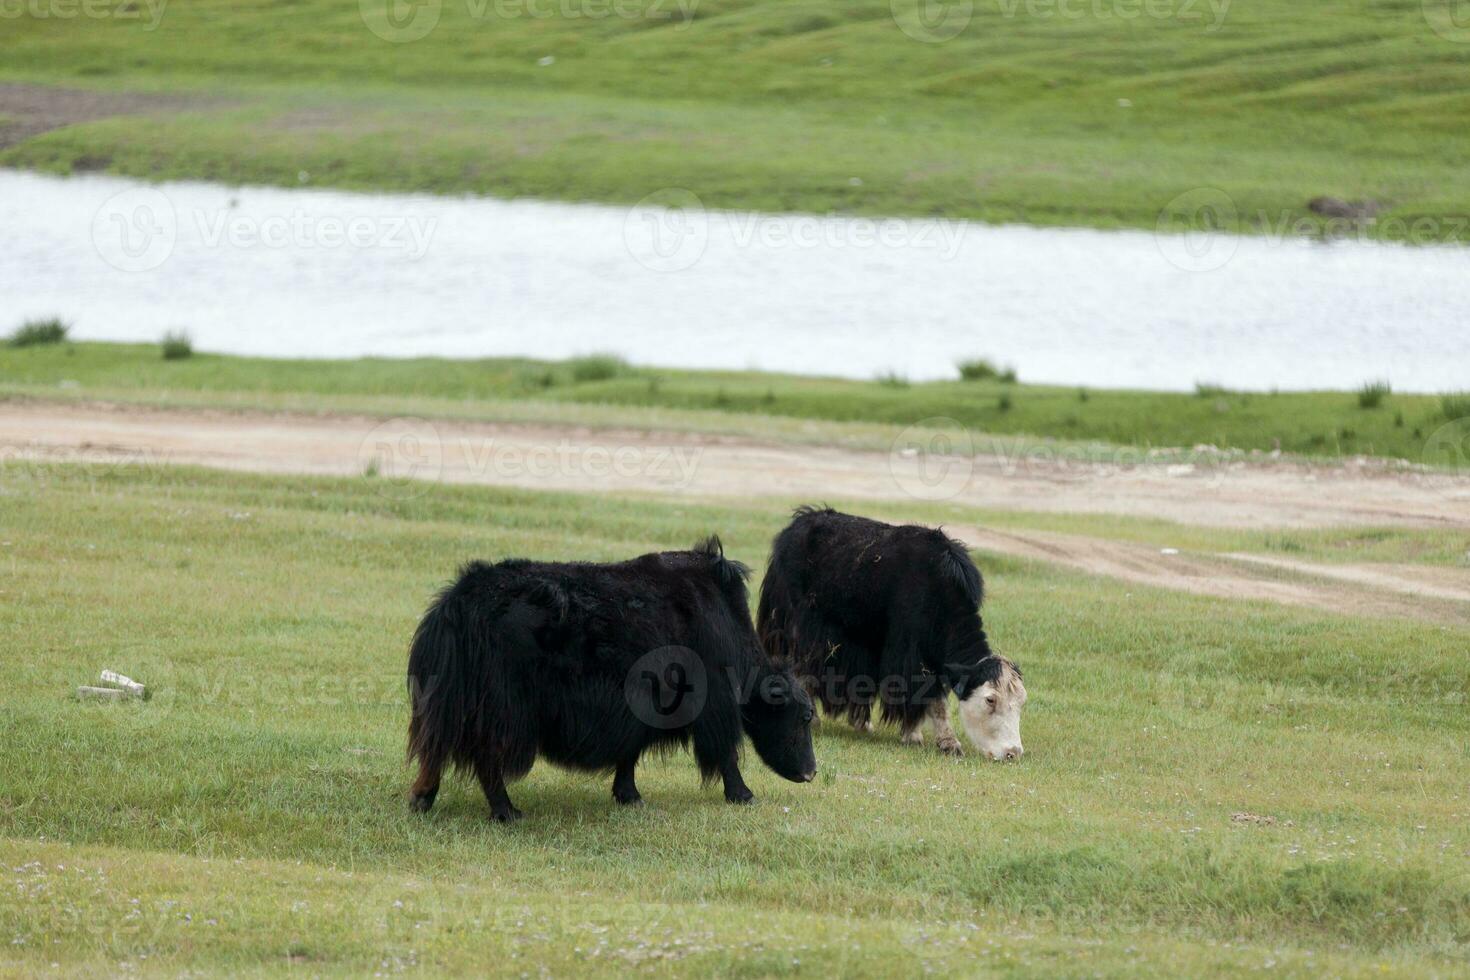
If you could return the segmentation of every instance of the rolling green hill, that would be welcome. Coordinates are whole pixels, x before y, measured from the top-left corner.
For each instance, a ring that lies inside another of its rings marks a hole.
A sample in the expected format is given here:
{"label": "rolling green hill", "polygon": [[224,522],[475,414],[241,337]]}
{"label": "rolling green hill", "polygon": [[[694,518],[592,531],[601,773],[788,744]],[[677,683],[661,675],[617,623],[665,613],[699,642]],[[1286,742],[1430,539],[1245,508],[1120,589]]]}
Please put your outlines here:
{"label": "rolling green hill", "polygon": [[[97,0],[103,16],[38,17],[33,3],[5,21],[0,40],[0,78],[29,85],[84,87],[100,97],[82,122],[58,109],[49,124],[73,122],[0,151],[0,163],[58,170],[100,169],[142,175],[629,202],[666,187],[689,188],[708,206],[955,216],[1046,224],[1153,227],[1182,193],[1218,187],[1234,202],[1218,219],[1225,225],[1279,233],[1319,194],[1380,204],[1380,234],[1456,240],[1469,236],[1470,88],[1470,30],[1459,31],[1438,0],[1317,5],[1280,0],[999,0],[925,8],[942,16],[926,20],[913,0],[779,3],[767,0],[617,0],[429,0],[389,22],[377,0],[356,3]],[[0,117],[46,117],[45,99],[26,87],[27,112],[17,113],[0,93]],[[116,111],[152,111],[154,119],[97,118],[126,93]]]}

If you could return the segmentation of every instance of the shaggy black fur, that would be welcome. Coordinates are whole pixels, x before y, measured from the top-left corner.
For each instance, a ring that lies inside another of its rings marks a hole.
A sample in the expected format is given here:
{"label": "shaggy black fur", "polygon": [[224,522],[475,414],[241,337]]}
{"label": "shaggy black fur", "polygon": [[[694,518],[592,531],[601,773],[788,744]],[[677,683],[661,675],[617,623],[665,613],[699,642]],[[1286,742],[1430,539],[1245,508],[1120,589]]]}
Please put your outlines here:
{"label": "shaggy black fur", "polygon": [[497,821],[519,818],[504,783],[526,774],[539,754],[564,767],[615,772],[613,795],[619,803],[640,803],[633,770],[644,751],[691,742],[704,780],[721,775],[727,800],[744,803],[754,799],[738,771],[738,749],[746,733],[763,761],[786,779],[808,782],[816,771],[810,730],[812,703],[789,671],[772,664],[761,652],[749,615],[745,565],[725,558],[717,537],[692,550],[652,554],[616,564],[530,562],[471,563],[432,603],[413,637],[408,669],[412,707],[408,751],[421,767],[410,796],[414,810],[430,809],[446,764],[477,774]]}
{"label": "shaggy black fur", "polygon": [[775,540],[758,607],[758,632],[768,654],[789,661],[829,714],[846,714],[855,724],[868,719],[873,702],[879,702],[883,718],[909,729],[922,720],[930,704],[953,690],[962,700],[986,682],[998,679],[1004,662],[991,654],[979,612],[983,597],[983,580],[964,546],[938,530],[912,525],[896,526],[823,508],[801,507]]}

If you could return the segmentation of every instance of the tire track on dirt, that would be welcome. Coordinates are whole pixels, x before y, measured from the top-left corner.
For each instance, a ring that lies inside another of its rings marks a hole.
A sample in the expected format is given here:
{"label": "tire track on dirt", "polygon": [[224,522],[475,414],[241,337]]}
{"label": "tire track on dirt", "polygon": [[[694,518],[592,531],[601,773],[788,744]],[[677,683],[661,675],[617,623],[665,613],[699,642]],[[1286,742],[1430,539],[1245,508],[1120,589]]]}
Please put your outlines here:
{"label": "tire track on dirt", "polygon": [[990,530],[967,525],[946,525],[946,530],[970,547],[1009,556],[1058,564],[1077,570],[1147,586],[1227,599],[1264,601],[1331,611],[1394,617],[1470,626],[1470,574],[1451,569],[1394,566],[1332,565],[1236,553],[1216,554],[1186,553],[1105,539],[1047,532],[1021,532]]}
{"label": "tire track on dirt", "polygon": [[[411,474],[424,480],[587,492],[648,492],[705,497],[777,498],[792,503],[829,499],[912,500],[906,460],[888,454],[685,433],[417,420],[434,465]],[[1281,527],[1336,525],[1470,526],[1470,477],[1419,478],[1338,468],[1267,465],[1222,471],[1203,481],[1168,476],[1178,467],[1141,467],[1124,473],[1085,466],[1015,469],[992,457],[957,461],[970,468],[967,484],[949,502],[1000,510],[1115,513],[1218,526]],[[22,460],[198,465],[250,472],[361,475],[382,435],[383,419],[8,401],[0,404],[0,464]],[[1144,585],[1203,595],[1459,624],[1470,623],[1470,576],[1457,570],[1409,566],[1328,565],[1269,556],[1165,553],[1148,546],[1087,536],[950,526],[970,546]],[[611,462],[626,453],[632,465],[591,467],[592,456]],[[524,463],[539,454],[566,464],[539,468]]]}

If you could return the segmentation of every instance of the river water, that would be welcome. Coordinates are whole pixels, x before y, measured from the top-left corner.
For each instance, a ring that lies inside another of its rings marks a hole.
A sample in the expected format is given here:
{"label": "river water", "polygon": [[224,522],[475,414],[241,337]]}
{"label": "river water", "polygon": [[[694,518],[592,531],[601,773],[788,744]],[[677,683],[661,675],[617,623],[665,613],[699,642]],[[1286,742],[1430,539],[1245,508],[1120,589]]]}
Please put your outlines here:
{"label": "river water", "polygon": [[639,364],[734,369],[754,368],[866,378],[893,373],[914,380],[953,376],[956,360],[980,356],[1017,367],[1022,380],[1074,385],[1189,390],[1199,381],[1247,389],[1346,388],[1383,378],[1405,392],[1470,388],[1470,248],[1335,241],[998,226],[930,219],[884,220],[709,212],[688,192],[668,191],[632,208],[479,198],[363,194],[311,189],[243,188],[200,183],[151,184],[102,176],[63,178],[0,170],[0,332],[32,317],[61,316],[78,339],[157,340],[166,330],[186,329],[198,349],[275,356],[332,357],[435,355],[461,357],[519,354],[555,358],[608,350]]}

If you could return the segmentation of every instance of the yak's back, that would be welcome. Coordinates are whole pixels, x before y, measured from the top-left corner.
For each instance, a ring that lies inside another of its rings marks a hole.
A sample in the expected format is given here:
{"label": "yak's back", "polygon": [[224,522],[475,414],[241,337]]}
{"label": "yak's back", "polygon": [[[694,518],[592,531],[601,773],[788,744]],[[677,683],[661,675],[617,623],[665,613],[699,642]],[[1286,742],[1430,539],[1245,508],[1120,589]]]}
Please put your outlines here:
{"label": "yak's back", "polygon": [[895,525],[826,508],[802,507],[795,511],[792,522],[777,538],[772,558],[772,570],[788,578],[796,593],[840,590],[868,604],[915,588],[950,592],[971,608],[978,608],[983,600],[983,579],[964,545],[938,529],[915,525]]}
{"label": "yak's back", "polygon": [[635,653],[664,645],[693,643],[712,622],[724,630],[737,630],[749,620],[745,565],[726,557],[718,538],[712,537],[687,551],[658,552],[615,563],[543,562],[517,558],[491,563],[476,561],[464,565],[456,582],[440,593],[439,608],[451,623],[473,623],[515,641],[512,648],[567,659],[570,664],[588,657],[607,657],[615,649]]}

